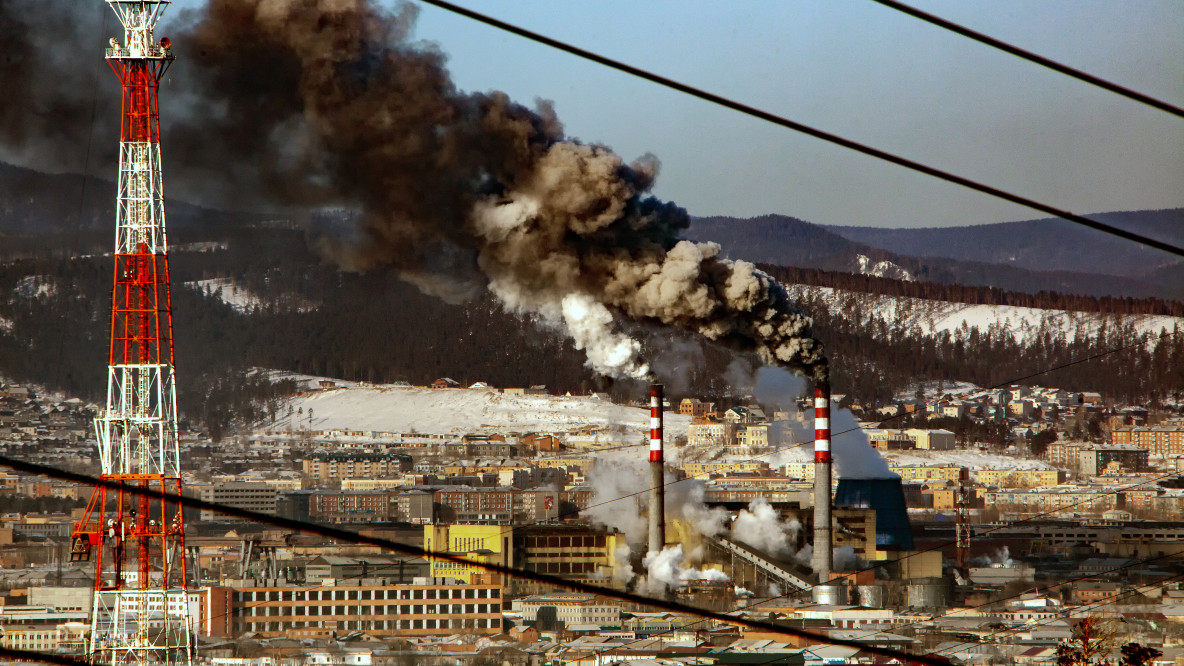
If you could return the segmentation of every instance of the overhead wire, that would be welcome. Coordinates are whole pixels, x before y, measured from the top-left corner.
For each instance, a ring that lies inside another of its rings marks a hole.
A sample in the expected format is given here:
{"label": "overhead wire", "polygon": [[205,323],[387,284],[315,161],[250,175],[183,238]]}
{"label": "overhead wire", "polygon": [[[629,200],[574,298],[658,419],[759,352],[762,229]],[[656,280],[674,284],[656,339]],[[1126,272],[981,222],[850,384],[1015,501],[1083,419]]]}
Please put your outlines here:
{"label": "overhead wire", "polygon": [[678,602],[655,598],[495,563],[476,561],[447,552],[431,550],[335,527],[270,515],[186,496],[154,490],[132,484],[96,477],[11,458],[0,455],[0,465],[18,471],[131,494],[190,508],[209,511],[290,530],[314,534],[351,543],[374,546],[385,550],[450,562],[505,576],[512,577],[678,613],[683,613],[752,629],[795,637],[824,644],[852,647],[877,655],[937,666],[944,666],[947,661],[893,649],[866,645],[850,640],[831,637],[817,632],[744,618],[737,618],[724,613],[694,607]]}
{"label": "overhead wire", "polygon": [[[1142,342],[1135,345],[1129,345],[1099,353],[1020,378],[1011,380],[983,390],[987,391],[1009,385],[1021,380],[1031,378],[1066,367],[1098,358],[1113,353],[1130,349],[1148,343]],[[980,536],[1025,522],[1048,516],[1078,505],[1093,502],[1096,498],[1081,501],[1071,505],[1062,506],[1036,515],[1010,522],[1007,525],[977,534]],[[650,488],[640,491],[574,510],[557,512],[556,519],[572,515],[578,515],[581,511],[608,504],[635,496],[650,490]],[[947,547],[955,542],[948,542],[906,556],[890,562],[882,562],[852,573],[856,574],[875,570],[889,564]],[[770,601],[802,594],[824,583],[820,583],[805,588],[791,590],[777,597],[764,598],[756,605],[769,603]],[[648,446],[648,442],[641,444],[632,444],[582,451],[583,454],[609,451],[626,448],[633,448]],[[527,527],[546,524],[546,520],[520,525],[510,525],[499,533],[499,537]],[[1161,480],[1168,477],[1159,477],[1147,481],[1104,493],[1097,493],[1098,496],[1110,495]],[[245,608],[269,605],[277,601],[268,600],[251,604]],[[703,475],[692,475],[685,478],[671,481],[663,485],[671,485]],[[804,442],[788,447],[784,447],[773,453],[807,445],[811,442]],[[300,589],[312,589],[319,586],[306,586],[294,586],[293,590]],[[941,404],[947,400],[939,396],[932,404]],[[845,434],[857,430],[854,428],[841,431],[834,436]],[[344,579],[362,578],[375,572],[371,572]],[[758,460],[753,458],[733,465],[738,465]],[[1175,332],[1162,335],[1159,339],[1173,335]],[[898,417],[892,417],[881,422],[887,421]],[[752,606],[747,606],[736,610],[741,610]],[[388,567],[379,567],[376,571]]]}
{"label": "overhead wire", "polygon": [[1071,67],[953,22],[896,0],[871,0],[877,3],[1015,56],[1073,78],[1179,117],[1184,117],[1184,109],[1169,103]]}
{"label": "overhead wire", "polygon": [[[205,509],[284,527],[321,534],[330,538],[340,538],[344,540],[359,539],[385,549],[401,552],[417,557],[433,557],[490,570],[505,569],[504,575],[521,577],[549,584],[625,600],[643,605],[662,607],[666,602],[627,593],[620,593],[610,588],[603,588],[547,575],[477,562],[445,553],[432,552],[383,539],[377,539],[342,530],[299,521],[293,521],[207,502],[188,497],[168,495],[165,499],[183,505],[201,509]],[[0,456],[0,464],[18,470],[93,485],[103,485],[132,492],[160,498],[161,494],[140,489],[136,487],[77,474]],[[984,390],[990,390],[1008,385],[1020,380],[1032,378],[1058,369],[1085,362],[1104,356],[1147,344],[1149,341],[1145,340],[1135,344],[1117,348],[1072,361],[1017,379],[1010,380]],[[986,534],[1063,511],[1074,506],[1095,501],[1096,497],[1059,507],[976,534],[981,537]],[[726,623],[746,625],[746,622],[736,622],[734,616],[715,613],[709,615],[696,612],[702,610],[676,604],[677,608],[666,608],[674,612],[684,612]],[[798,630],[773,625],[759,628],[784,633],[827,643],[826,635],[813,635],[814,632],[794,633]],[[1138,484],[1123,487],[1107,493],[1099,493],[1098,497],[1118,493],[1184,473],[1169,474],[1147,480]],[[870,647],[855,641],[846,646],[864,649]],[[920,663],[943,663],[941,662],[927,662],[913,654],[908,657]],[[616,498],[604,504],[639,494],[644,491]],[[920,552],[927,552],[950,545],[945,544]],[[809,589],[805,590],[796,590],[781,597],[800,593]],[[1163,334],[1157,340],[1176,334],[1172,332]],[[947,399],[939,397],[934,404],[940,404]],[[837,433],[843,434],[857,430],[853,428]],[[772,599],[761,599],[760,604],[766,604]],[[871,570],[884,565],[879,564],[865,570]],[[842,645],[838,640],[828,644]],[[671,481],[667,485],[687,479]],[[905,557],[910,557],[921,554],[918,552]]]}
{"label": "overhead wire", "polygon": [[1184,248],[1107,224],[1010,192],[852,140],[657,74],[593,52],[443,0],[419,0],[419,1],[576,56],[729,109],[866,155],[1006,201],[1064,219],[1073,223],[1179,256],[1184,257]]}
{"label": "overhead wire", "polygon": [[[1142,342],[1137,344],[1113,349],[1070,362],[1039,372],[1028,375],[1022,378],[1010,380],[989,388],[980,390],[990,390],[1012,384],[1023,379],[1032,378],[1059,369],[1098,358],[1110,354],[1147,344],[1147,342]],[[984,532],[979,532],[976,536],[981,536],[1013,526],[1017,524],[1048,516],[1082,504],[1090,503],[1097,500],[1097,496],[1068,505],[1057,507],[1048,511],[1024,518]],[[1138,487],[1174,476],[1179,476],[1173,473],[1145,481],[1141,483],[1123,487],[1106,493],[1097,493],[1098,497],[1120,493],[1133,488]],[[649,488],[634,493],[572,511],[560,513],[560,516],[564,515],[577,514],[581,511],[600,506],[648,492]],[[757,603],[736,610],[740,610],[757,605],[766,604],[773,600],[801,594],[823,583],[801,589],[792,590],[778,597],[764,598]],[[738,463],[732,463],[736,465],[754,461],[760,457],[792,448],[797,448],[811,443],[806,442],[787,447]],[[949,546],[951,542],[938,545],[925,550],[910,554],[901,559],[906,559]],[[856,574],[874,570],[891,563],[886,562],[877,564],[862,570],[852,573]],[[523,525],[511,525],[502,534],[509,533],[516,529],[522,529]],[[644,445],[627,445],[619,447],[610,447],[595,451],[644,446]],[[702,475],[694,475],[686,478],[668,482],[664,485],[670,485]],[[10,462],[20,462],[8,458],[0,457],[0,464],[6,465]],[[835,433],[835,436],[852,432],[858,428],[853,428]],[[250,605],[250,607],[266,605],[274,601],[265,601]],[[312,589],[319,586],[309,586],[296,586],[292,589]],[[939,397],[933,404],[940,404],[947,399]],[[1160,338],[1167,337],[1175,333],[1161,335]],[[539,524],[543,521],[537,521],[533,524]],[[351,578],[359,578],[363,576],[359,575]],[[426,555],[418,555],[422,558]]]}

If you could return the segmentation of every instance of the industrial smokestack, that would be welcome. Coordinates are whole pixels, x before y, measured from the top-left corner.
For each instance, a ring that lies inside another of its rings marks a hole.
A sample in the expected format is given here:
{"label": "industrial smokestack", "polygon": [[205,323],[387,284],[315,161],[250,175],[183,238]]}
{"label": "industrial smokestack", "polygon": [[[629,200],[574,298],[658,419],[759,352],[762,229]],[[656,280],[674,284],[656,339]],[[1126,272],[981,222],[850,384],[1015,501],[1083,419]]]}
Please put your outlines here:
{"label": "industrial smokestack", "polygon": [[831,490],[832,464],[830,446],[830,386],[822,381],[815,384],[814,396],[815,408],[815,467],[813,568],[818,574],[820,587],[816,588],[816,599],[819,592],[829,592],[820,586],[826,586],[831,577],[833,566],[833,553],[831,527]]}
{"label": "industrial smokestack", "polygon": [[650,388],[650,408],[651,418],[650,441],[650,481],[651,487],[649,513],[648,551],[652,553],[660,552],[665,544],[664,470],[663,453],[663,413],[664,387],[660,384],[652,384]]}

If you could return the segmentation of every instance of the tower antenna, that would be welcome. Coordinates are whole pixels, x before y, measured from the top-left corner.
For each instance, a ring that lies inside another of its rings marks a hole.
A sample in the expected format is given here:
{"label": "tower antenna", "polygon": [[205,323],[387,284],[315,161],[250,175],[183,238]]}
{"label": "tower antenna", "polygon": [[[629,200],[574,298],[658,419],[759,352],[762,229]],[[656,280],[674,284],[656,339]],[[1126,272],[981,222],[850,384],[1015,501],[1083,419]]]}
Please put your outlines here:
{"label": "tower antenna", "polygon": [[[122,84],[122,102],[112,304],[106,406],[94,422],[102,478],[162,494],[181,494],[181,481],[174,367],[173,329],[161,163],[158,95],[160,81],[174,60],[169,39],[155,39],[154,30],[170,0],[105,0],[125,28],[123,42],[112,36],[104,56]],[[164,664],[190,666],[194,660],[193,625],[188,597],[182,510],[177,504],[99,487],[94,492],[81,522],[74,525],[70,559],[95,562],[95,588],[87,656],[93,664]]]}

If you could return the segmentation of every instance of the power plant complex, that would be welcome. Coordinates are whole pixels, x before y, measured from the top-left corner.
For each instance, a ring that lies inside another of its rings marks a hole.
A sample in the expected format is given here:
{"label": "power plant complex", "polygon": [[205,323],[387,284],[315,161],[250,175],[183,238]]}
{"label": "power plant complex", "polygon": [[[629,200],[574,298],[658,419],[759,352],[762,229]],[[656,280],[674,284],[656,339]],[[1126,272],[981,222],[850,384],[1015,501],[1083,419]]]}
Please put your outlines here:
{"label": "power plant complex", "polygon": [[[72,525],[70,560],[94,563],[93,597],[86,653],[91,663],[120,664],[139,663],[191,665],[196,657],[195,603],[188,587],[184,520],[179,506],[166,498],[181,495],[182,485],[173,344],[174,340],[160,142],[159,86],[174,59],[169,39],[157,39],[153,33],[170,0],[104,0],[123,24],[123,39],[112,38],[104,56],[123,86],[106,402],[93,424],[102,480],[110,483],[95,490],[80,520]],[[786,592],[811,590],[815,603],[841,604],[848,582],[835,574],[834,506],[876,510],[875,546],[897,551],[913,548],[899,480],[841,480],[837,501],[832,500],[830,385],[814,371],[814,462],[811,572],[800,565],[775,558],[729,535],[708,537],[709,544],[737,567],[747,566],[764,577],[765,589]],[[667,548],[664,442],[664,386],[649,386],[650,428],[649,437],[647,554],[656,556]],[[606,544],[595,548],[615,554],[616,531],[578,536],[579,543]],[[477,537],[457,536],[450,542],[446,528],[425,538],[425,545],[444,542],[452,552]],[[499,613],[487,606],[485,616],[461,620],[491,631],[501,626]],[[367,620],[386,630],[404,620]],[[503,551],[481,556],[509,558],[509,536]],[[477,539],[494,541],[500,532],[495,529]],[[500,582],[469,577],[493,589]],[[718,569],[714,581],[732,584]],[[531,536],[522,543],[537,544],[545,537]],[[307,631],[330,631],[319,622]],[[553,496],[543,503],[548,510],[554,506]],[[796,323],[796,313],[780,313]],[[557,536],[568,543],[577,537]]]}

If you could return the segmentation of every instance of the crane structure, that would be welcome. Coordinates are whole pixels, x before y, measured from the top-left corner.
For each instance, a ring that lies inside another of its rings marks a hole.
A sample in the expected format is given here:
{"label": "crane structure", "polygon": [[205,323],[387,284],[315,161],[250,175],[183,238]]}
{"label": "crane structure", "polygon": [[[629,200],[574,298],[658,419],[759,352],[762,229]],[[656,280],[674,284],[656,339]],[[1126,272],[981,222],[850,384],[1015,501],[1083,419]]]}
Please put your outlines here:
{"label": "crane structure", "polygon": [[168,38],[156,40],[154,30],[170,0],[105,0],[124,27],[124,43],[112,36],[104,57],[123,85],[110,342],[105,409],[94,420],[101,478],[141,492],[97,486],[81,521],[74,526],[70,559],[95,562],[94,594],[87,657],[93,664],[170,664],[190,666],[194,660],[193,601],[189,599],[185,561],[183,512],[178,504],[166,500],[166,495],[181,495],[181,479],[174,368],[173,329],[161,163],[158,95],[160,81],[174,59]]}

